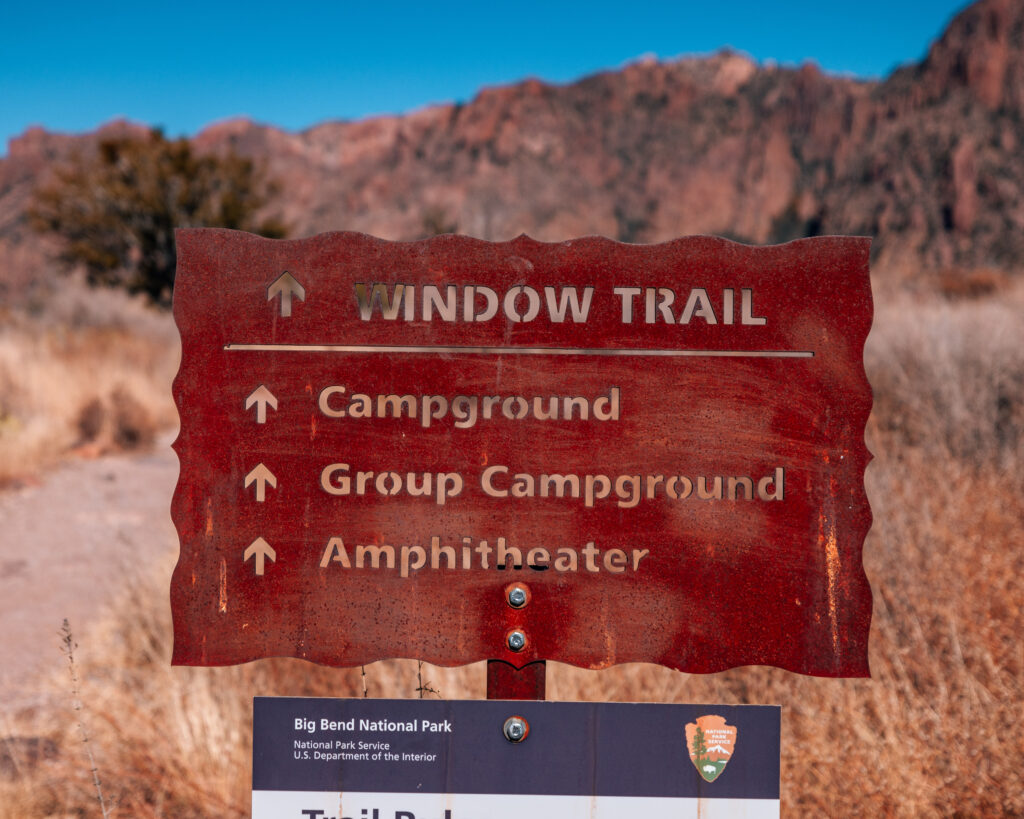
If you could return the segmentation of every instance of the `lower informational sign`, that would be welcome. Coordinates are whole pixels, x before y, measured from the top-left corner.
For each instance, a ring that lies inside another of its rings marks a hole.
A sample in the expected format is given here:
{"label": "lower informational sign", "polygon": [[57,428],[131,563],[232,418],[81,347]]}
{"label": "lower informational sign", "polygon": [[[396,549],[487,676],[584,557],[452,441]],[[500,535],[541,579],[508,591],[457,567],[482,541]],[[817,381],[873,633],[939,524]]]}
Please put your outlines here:
{"label": "lower informational sign", "polygon": [[653,704],[283,698],[256,698],[254,702],[253,819],[635,819],[676,819],[680,817],[765,819],[780,816],[780,707],[703,704]]}

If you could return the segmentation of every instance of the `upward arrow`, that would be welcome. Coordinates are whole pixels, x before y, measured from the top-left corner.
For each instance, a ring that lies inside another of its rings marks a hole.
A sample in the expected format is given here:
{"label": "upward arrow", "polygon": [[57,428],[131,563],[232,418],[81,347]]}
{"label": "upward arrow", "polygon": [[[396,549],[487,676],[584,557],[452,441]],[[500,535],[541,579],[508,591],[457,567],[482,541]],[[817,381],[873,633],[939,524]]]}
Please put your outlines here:
{"label": "upward arrow", "polygon": [[261,385],[246,398],[245,405],[245,409],[248,410],[255,404],[257,410],[256,419],[258,424],[264,424],[266,421],[268,405],[271,409],[276,411],[278,407],[278,403],[276,398],[265,385]]}
{"label": "upward arrow", "polygon": [[293,295],[301,301],[305,299],[305,288],[286,270],[282,275],[269,286],[267,292],[267,300],[271,301],[276,295],[280,295],[280,316],[285,317],[291,317]]}
{"label": "upward arrow", "polygon": [[248,488],[254,481],[256,484],[256,501],[261,502],[265,501],[266,487],[267,484],[276,489],[277,485],[277,479],[262,462],[245,477],[244,488]]}
{"label": "upward arrow", "polygon": [[246,562],[255,557],[255,573],[258,577],[264,575],[265,566],[265,562],[268,558],[272,562],[276,562],[276,552],[262,537],[258,537],[245,551],[243,557],[243,561]]}

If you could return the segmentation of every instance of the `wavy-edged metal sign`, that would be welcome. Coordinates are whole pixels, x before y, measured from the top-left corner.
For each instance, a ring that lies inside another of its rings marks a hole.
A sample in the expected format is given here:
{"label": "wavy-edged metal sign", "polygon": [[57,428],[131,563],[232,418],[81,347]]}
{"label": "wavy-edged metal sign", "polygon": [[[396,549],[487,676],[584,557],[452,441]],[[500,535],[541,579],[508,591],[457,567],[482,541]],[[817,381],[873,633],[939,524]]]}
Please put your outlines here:
{"label": "wavy-edged metal sign", "polygon": [[860,554],[871,517],[862,480],[869,457],[863,435],[872,400],[861,357],[872,317],[867,238],[825,237],[757,248],[709,237],[689,237],[657,245],[628,245],[596,237],[549,244],[522,237],[500,244],[452,235],[415,242],[392,242],[350,232],[282,242],[224,230],[179,230],[174,312],[182,336],[183,360],[173,389],[182,424],[175,446],[182,466],[172,508],[182,547],[171,590],[177,664],[221,665],[280,655],[345,667],[389,657],[414,657],[444,666],[497,658],[519,666],[544,658],[592,668],[642,660],[696,673],[760,663],[823,676],[866,676],[871,597]]}

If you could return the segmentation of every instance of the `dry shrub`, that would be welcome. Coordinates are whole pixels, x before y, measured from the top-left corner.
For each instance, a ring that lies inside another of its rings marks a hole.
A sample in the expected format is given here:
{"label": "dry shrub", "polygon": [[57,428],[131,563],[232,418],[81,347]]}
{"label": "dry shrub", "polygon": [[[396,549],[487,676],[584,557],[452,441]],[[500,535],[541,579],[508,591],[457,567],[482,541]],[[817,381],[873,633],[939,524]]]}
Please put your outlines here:
{"label": "dry shrub", "polygon": [[938,274],[936,285],[938,292],[949,300],[976,299],[995,295],[1009,286],[1010,282],[1007,275],[1002,271],[986,268],[964,270],[955,268],[942,271]]}
{"label": "dry shrub", "polygon": [[[876,455],[866,477],[875,520],[863,553],[875,600],[870,648],[871,680],[825,680],[768,668],[747,668],[701,677],[638,664],[593,673],[550,663],[548,678],[549,699],[779,703],[783,706],[783,809],[787,816],[973,816],[1024,815],[1024,747],[1020,725],[1024,696],[1021,522],[1024,517],[1024,469],[1021,458],[1021,375],[1024,370],[1024,344],[1020,343],[1021,290],[994,299],[957,303],[899,298],[881,300],[866,359],[878,402],[869,427],[869,445]],[[165,599],[169,564],[154,578],[139,581],[104,625],[82,641],[84,701],[100,772],[118,817],[245,816],[250,785],[252,695],[360,696],[363,682],[358,669],[337,671],[285,659],[228,668],[185,669],[168,667],[170,622]],[[13,783],[0,783],[0,816],[100,814],[68,706],[0,725],[2,733],[54,740],[61,753]],[[391,661],[367,668],[370,696],[412,697],[420,685],[415,662]],[[479,665],[461,669],[424,669],[430,686],[449,698],[483,696],[483,668]]]}
{"label": "dry shrub", "polygon": [[896,296],[879,299],[875,325],[867,345],[866,362],[876,399],[872,430],[880,434],[880,443],[899,454],[908,449],[936,454],[948,453],[962,463],[980,467],[989,466],[1018,468],[1024,453],[1024,340],[1024,286],[1004,290],[997,299],[951,304],[940,300]]}
{"label": "dry shrub", "polygon": [[76,446],[80,454],[93,455],[120,449],[134,449],[151,443],[159,429],[171,427],[176,419],[169,385],[177,366],[178,350],[172,319],[115,294],[90,292],[71,280],[47,309],[31,305],[28,312],[8,312],[0,323],[0,485],[18,480],[57,462]]}
{"label": "dry shrub", "polygon": [[91,397],[78,413],[76,424],[79,436],[79,440],[82,444],[94,442],[99,438],[105,426],[107,412],[103,401],[96,397]]}
{"label": "dry shrub", "polygon": [[152,445],[156,437],[157,429],[155,421],[148,408],[123,386],[119,385],[110,396],[114,420],[112,437],[115,446],[123,450],[132,450]]}
{"label": "dry shrub", "polygon": [[129,451],[147,447],[153,444],[159,431],[152,411],[122,385],[117,385],[106,400],[96,397],[91,398],[79,412],[75,425],[78,432],[78,440],[74,447],[75,451],[81,454],[98,454],[114,450]]}

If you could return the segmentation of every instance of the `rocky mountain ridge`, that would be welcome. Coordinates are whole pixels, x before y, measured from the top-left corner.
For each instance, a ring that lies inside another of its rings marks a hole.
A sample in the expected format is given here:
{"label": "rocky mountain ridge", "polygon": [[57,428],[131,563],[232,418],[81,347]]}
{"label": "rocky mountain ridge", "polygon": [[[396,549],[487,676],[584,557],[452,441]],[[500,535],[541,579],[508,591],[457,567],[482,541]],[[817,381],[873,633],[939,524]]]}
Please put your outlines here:
{"label": "rocky mountain ridge", "polygon": [[[258,159],[283,187],[276,206],[296,236],[337,229],[358,230],[393,239],[409,239],[449,229],[489,239],[506,239],[522,233],[550,241],[597,233],[630,242],[652,242],[704,232],[755,243],[773,243],[801,236],[835,233],[872,235],[876,270],[908,271],[988,267],[1018,271],[1024,253],[1024,0],[981,0],[959,14],[922,60],[876,82],[826,75],[810,64],[795,68],[760,66],[735,52],[666,62],[646,60],[556,87],[537,80],[483,90],[470,103],[429,107],[401,116],[324,123],[297,134],[239,119],[212,125],[193,139],[199,150],[233,149]],[[48,249],[29,229],[24,216],[33,186],[76,151],[89,151],[100,135],[140,127],[119,121],[87,136],[66,136],[33,129],[11,142],[8,158],[0,160],[0,282],[13,282],[40,269]]]}

